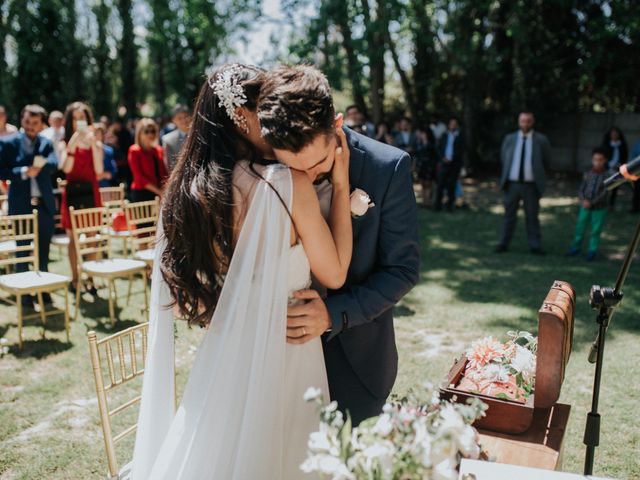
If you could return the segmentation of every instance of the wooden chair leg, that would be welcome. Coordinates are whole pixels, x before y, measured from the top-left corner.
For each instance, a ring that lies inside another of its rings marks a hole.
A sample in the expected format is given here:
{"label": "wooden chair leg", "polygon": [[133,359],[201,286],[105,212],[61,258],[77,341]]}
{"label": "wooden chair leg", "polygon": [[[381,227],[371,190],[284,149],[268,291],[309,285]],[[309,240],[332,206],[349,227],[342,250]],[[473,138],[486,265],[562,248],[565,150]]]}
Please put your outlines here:
{"label": "wooden chair leg", "polygon": [[66,284],[64,288],[65,300],[65,312],[64,317],[65,327],[66,333],[67,343],[70,343],[70,336],[69,315],[69,306],[68,291],[68,287]]}
{"label": "wooden chair leg", "polygon": [[112,328],[115,324],[115,319],[114,304],[113,291],[115,290],[115,286],[112,279],[109,279],[108,282],[109,309],[111,324]]}
{"label": "wooden chair leg", "polygon": [[149,296],[148,287],[147,276],[146,267],[141,274],[142,283],[143,283],[144,292],[145,308],[145,312],[149,312],[149,301],[148,294]]}
{"label": "wooden chair leg", "polygon": [[16,302],[18,316],[17,321],[18,319],[18,340],[19,350],[22,350],[23,346],[22,333],[22,296],[19,294],[16,295],[17,300],[17,304]]}
{"label": "wooden chair leg", "polygon": [[40,308],[40,315],[42,323],[42,333],[41,337],[44,339],[45,338],[46,328],[46,313],[44,307],[43,297],[41,291],[37,291],[37,297]]}
{"label": "wooden chair leg", "polygon": [[81,294],[81,278],[79,275],[76,285],[76,300],[75,304],[74,321],[77,321],[80,308]]}
{"label": "wooden chair leg", "polygon": [[126,304],[128,305],[130,304],[130,300],[132,289],[133,275],[129,275],[128,279],[129,279],[128,291],[127,296]]}

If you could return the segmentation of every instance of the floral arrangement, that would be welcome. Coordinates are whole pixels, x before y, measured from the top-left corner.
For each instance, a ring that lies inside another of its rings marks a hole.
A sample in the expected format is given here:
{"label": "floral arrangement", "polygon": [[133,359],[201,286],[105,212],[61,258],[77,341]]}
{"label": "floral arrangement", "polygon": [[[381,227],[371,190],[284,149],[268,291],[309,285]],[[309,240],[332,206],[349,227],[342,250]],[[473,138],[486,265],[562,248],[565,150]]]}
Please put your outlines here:
{"label": "floral arrangement", "polygon": [[338,409],[335,401],[324,407],[320,389],[308,389],[304,400],[317,402],[320,412],[320,426],[318,431],[311,434],[308,443],[309,453],[301,468],[306,473],[315,472],[323,478],[335,480],[407,480],[411,479],[436,480],[454,480],[458,478],[458,466],[462,458],[478,459],[481,453],[477,431],[471,425],[476,419],[482,417],[487,406],[476,398],[468,405],[457,404],[441,401],[437,392],[428,384],[420,390],[399,401],[386,404],[381,415],[368,420],[353,428],[349,416],[345,418]]}
{"label": "floral arrangement", "polygon": [[510,331],[508,334],[509,340],[503,343],[491,337],[484,338],[473,343],[466,355],[468,361],[464,375],[457,388],[468,392],[526,403],[527,398],[534,392],[536,364],[537,338],[527,332]]}

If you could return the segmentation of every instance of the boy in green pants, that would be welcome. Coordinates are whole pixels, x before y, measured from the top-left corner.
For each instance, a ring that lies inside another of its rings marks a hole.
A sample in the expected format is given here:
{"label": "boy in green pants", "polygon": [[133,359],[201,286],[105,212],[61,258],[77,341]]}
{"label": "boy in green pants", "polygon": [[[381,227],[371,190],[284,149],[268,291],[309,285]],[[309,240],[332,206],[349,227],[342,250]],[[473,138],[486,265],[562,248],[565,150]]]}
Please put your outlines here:
{"label": "boy in green pants", "polygon": [[606,165],[608,160],[603,148],[595,148],[592,152],[592,169],[586,173],[579,192],[580,206],[573,244],[566,256],[576,256],[581,252],[584,234],[588,224],[591,223],[587,256],[588,261],[594,261],[600,242],[600,238],[608,210],[607,205],[607,196],[605,192],[604,181],[607,177]]}

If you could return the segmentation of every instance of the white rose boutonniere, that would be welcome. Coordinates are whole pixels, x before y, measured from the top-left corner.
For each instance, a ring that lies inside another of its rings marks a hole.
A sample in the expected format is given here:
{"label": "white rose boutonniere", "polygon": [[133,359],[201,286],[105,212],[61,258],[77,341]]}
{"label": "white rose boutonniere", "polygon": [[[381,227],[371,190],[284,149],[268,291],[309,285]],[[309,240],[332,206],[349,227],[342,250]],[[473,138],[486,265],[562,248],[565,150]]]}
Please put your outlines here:
{"label": "white rose boutonniere", "polygon": [[374,207],[375,205],[371,200],[368,194],[364,191],[360,189],[356,188],[350,195],[350,204],[352,217],[356,218],[364,215],[368,210],[370,208]]}

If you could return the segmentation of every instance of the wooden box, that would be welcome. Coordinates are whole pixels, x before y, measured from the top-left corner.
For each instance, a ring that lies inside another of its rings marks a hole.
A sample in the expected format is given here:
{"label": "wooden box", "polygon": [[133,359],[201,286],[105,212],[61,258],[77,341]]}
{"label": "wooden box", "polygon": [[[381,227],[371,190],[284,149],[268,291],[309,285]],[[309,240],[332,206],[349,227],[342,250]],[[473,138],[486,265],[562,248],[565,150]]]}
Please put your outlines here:
{"label": "wooden box", "polygon": [[533,420],[534,408],[548,408],[554,405],[558,400],[572,346],[575,305],[575,291],[569,283],[555,280],[538,313],[538,346],[536,364],[536,380],[534,392],[525,403],[462,391],[456,388],[463,376],[468,360],[464,354],[454,364],[448,374],[440,391],[442,398],[464,403],[470,398],[479,398],[489,406],[485,416],[474,423],[477,428],[506,433],[521,433],[527,431]]}

